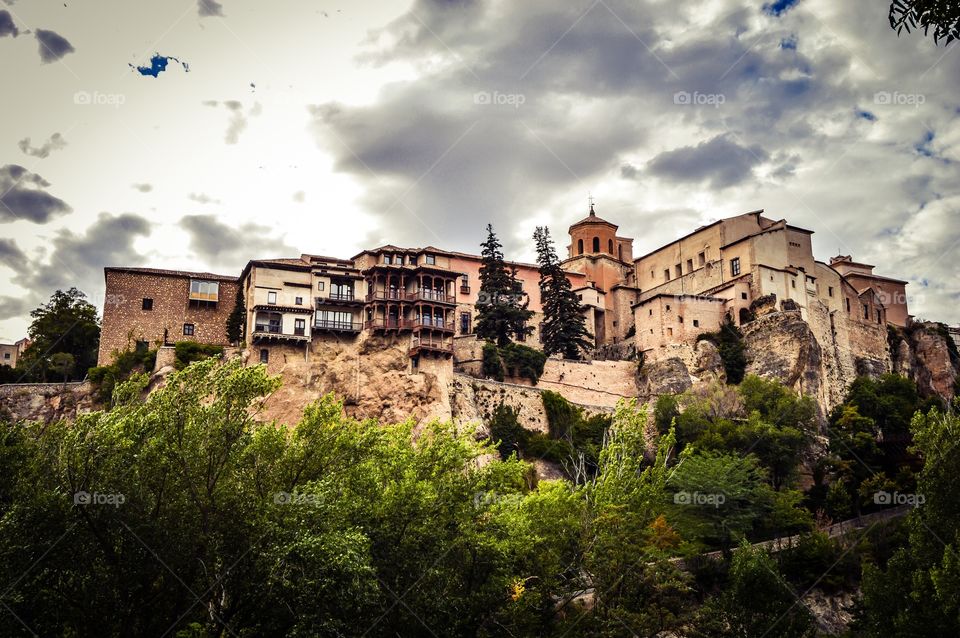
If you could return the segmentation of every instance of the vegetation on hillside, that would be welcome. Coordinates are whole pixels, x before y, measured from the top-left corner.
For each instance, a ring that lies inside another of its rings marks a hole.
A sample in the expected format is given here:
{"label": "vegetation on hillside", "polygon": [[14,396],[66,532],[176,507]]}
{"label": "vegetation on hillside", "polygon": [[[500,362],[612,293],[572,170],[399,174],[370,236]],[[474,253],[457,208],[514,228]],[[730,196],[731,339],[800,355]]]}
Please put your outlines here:
{"label": "vegetation on hillside", "polygon": [[718,331],[699,334],[697,341],[709,341],[716,346],[723,365],[728,383],[737,384],[743,379],[747,364],[745,347],[742,333],[728,314]]}
{"label": "vegetation on hillside", "polygon": [[[960,419],[913,401],[909,388],[895,378],[857,383],[831,429],[852,409],[882,431],[899,432],[912,405],[919,409],[906,423],[918,464],[911,494],[925,499],[901,524],[889,520],[834,539],[819,531],[825,500],[803,491],[802,460],[816,451],[816,412],[809,400],[771,382],[748,376],[736,388],[720,385],[658,401],[650,420],[632,401],[622,401],[613,414],[589,418],[559,395],[543,393],[548,432],[539,434],[520,428],[516,409],[501,405],[489,416],[490,440],[478,440],[472,430],[442,423],[381,424],[344,417],[342,405],[328,395],[307,408],[294,427],[255,419],[260,403],[280,385],[263,367],[206,358],[168,376],[165,385],[142,398],[148,375],[136,374],[115,386],[111,409],[80,415],[74,423],[0,423],[0,578],[7,584],[0,621],[1,635],[392,636],[814,636],[818,626],[800,597],[813,588],[828,594],[864,588],[851,636],[957,635],[960,615],[960,535],[957,446]],[[566,479],[537,481],[528,464],[539,440],[562,445],[569,460]],[[774,553],[754,542],[800,533],[793,547]]]}
{"label": "vegetation on hillside", "polygon": [[46,304],[31,311],[32,321],[27,333],[32,343],[22,354],[17,363],[15,378],[8,381],[27,382],[59,381],[84,378],[89,368],[96,365],[100,335],[100,321],[95,307],[86,300],[86,295],[75,287],[65,291],[57,290]]}

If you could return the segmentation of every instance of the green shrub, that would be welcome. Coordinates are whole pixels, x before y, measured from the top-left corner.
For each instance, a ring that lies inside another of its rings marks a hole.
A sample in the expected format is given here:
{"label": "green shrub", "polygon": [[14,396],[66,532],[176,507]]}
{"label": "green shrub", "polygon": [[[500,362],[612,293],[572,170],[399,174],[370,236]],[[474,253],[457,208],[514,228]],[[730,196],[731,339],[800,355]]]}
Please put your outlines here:
{"label": "green shrub", "polygon": [[534,432],[529,434],[527,445],[525,452],[525,456],[529,458],[539,458],[553,463],[560,464],[570,459],[574,453],[574,448],[567,440],[557,440],[542,432]]}
{"label": "green shrub", "polygon": [[491,439],[497,442],[497,448],[503,461],[508,459],[513,452],[522,452],[526,447],[530,433],[518,422],[518,409],[501,403],[494,410],[488,423]]}
{"label": "green shrub", "polygon": [[547,356],[544,352],[518,343],[510,343],[500,348],[500,356],[509,376],[528,378],[533,384],[537,383],[543,372]]}
{"label": "green shrub", "polygon": [[716,345],[726,373],[728,384],[739,384],[744,376],[747,363],[743,341],[743,334],[728,315],[718,331],[699,335],[697,341],[708,340]]}
{"label": "green shrub", "polygon": [[223,347],[209,344],[203,344],[193,341],[178,341],[175,346],[175,362],[174,366],[176,370],[181,370],[186,367],[191,363],[211,357],[220,357],[223,353]]}
{"label": "green shrub", "polygon": [[482,375],[487,378],[491,378],[498,381],[504,381],[504,369],[500,357],[499,350],[495,344],[491,342],[484,343],[482,351]]}
{"label": "green shrub", "polygon": [[116,351],[112,353],[113,361],[110,365],[92,367],[88,370],[87,378],[94,388],[94,397],[99,403],[106,404],[110,403],[114,388],[118,382],[126,381],[134,371],[152,372],[155,366],[157,350],[138,351],[128,349],[121,352]]}

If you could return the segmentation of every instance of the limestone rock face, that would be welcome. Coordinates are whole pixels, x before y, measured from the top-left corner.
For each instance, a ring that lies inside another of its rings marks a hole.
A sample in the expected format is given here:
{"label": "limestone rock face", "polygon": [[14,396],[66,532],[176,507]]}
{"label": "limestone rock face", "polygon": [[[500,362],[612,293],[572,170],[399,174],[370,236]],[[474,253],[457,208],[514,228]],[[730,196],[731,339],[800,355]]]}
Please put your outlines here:
{"label": "limestone rock face", "polygon": [[713,342],[706,340],[701,340],[695,345],[694,352],[694,364],[693,375],[702,378],[713,377],[720,380],[725,380],[725,372],[719,352],[716,346]]}
{"label": "limestone rock face", "polygon": [[786,386],[822,399],[821,387],[824,376],[822,349],[809,324],[796,312],[781,312],[768,314],[747,324],[742,328],[747,348],[747,373],[767,378],[775,378]]}
{"label": "limestone rock face", "polygon": [[671,357],[666,359],[645,364],[642,369],[638,372],[637,385],[639,392],[639,396],[649,399],[664,394],[675,394],[684,392],[692,386],[692,381],[690,373],[683,360],[678,357]]}
{"label": "limestone rock face", "polygon": [[0,385],[0,419],[8,419],[12,421],[35,421],[49,423],[63,419],[74,420],[77,415],[92,411],[95,407],[92,387],[88,382],[66,384],[58,383],[19,385]]}
{"label": "limestone rock face", "polygon": [[960,373],[960,362],[955,355],[951,355],[951,349],[947,341],[950,337],[941,333],[936,324],[928,323],[920,323],[906,331],[895,330],[897,342],[894,348],[892,367],[895,372],[907,376],[915,381],[921,394],[928,395],[934,394],[947,398],[953,398],[955,381]]}

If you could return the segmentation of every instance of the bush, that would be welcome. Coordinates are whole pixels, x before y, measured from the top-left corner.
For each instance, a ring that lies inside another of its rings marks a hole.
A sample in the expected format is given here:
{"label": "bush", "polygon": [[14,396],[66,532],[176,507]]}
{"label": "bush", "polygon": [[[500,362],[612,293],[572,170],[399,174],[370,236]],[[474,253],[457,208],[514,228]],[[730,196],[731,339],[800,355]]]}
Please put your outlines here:
{"label": "bush", "polygon": [[543,373],[547,355],[542,351],[517,343],[510,343],[500,348],[500,356],[509,376],[528,378],[535,385]]}
{"label": "bush", "polygon": [[518,418],[518,409],[501,403],[495,409],[488,423],[491,439],[497,442],[497,448],[502,460],[508,459],[513,452],[522,452],[526,447],[530,433],[520,425]]}
{"label": "bush", "polygon": [[725,322],[718,331],[710,333],[704,333],[698,336],[697,341],[708,340],[716,345],[725,370],[728,384],[739,384],[744,376],[747,363],[743,341],[743,335],[728,314]]}
{"label": "bush", "polygon": [[504,381],[504,369],[500,357],[499,350],[495,344],[491,342],[484,343],[482,351],[482,375],[487,378],[491,378],[498,381]]}
{"label": "bush", "polygon": [[193,341],[178,341],[175,346],[175,362],[174,366],[176,370],[181,370],[186,367],[191,363],[211,357],[220,357],[223,353],[223,347],[209,344],[203,344]]}
{"label": "bush", "polygon": [[94,388],[94,397],[99,403],[106,404],[110,403],[116,383],[127,380],[135,371],[151,372],[155,366],[157,350],[138,351],[128,349],[121,352],[116,351],[112,353],[114,363],[104,366],[98,366],[88,369],[87,378]]}

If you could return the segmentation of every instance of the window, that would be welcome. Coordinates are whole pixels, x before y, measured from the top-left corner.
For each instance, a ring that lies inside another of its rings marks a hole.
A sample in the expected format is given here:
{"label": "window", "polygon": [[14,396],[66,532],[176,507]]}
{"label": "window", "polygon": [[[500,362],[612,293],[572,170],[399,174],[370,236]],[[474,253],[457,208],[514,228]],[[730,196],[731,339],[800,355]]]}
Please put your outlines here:
{"label": "window", "polygon": [[687,269],[688,273],[692,272],[694,268],[693,265],[693,260],[688,258],[687,263]]}
{"label": "window", "polygon": [[301,297],[295,297],[295,305],[303,305],[303,298]]}
{"label": "window", "polygon": [[670,273],[669,269],[664,269],[664,280],[666,281],[670,281]]}
{"label": "window", "polygon": [[333,300],[349,301],[354,299],[354,295],[353,284],[350,282],[342,282],[332,281],[330,291],[329,298]]}
{"label": "window", "polygon": [[396,264],[399,265],[403,265],[404,263],[404,256],[402,255],[397,255],[396,258]]}
{"label": "window", "polygon": [[409,256],[408,261],[409,265],[414,266],[418,264],[418,257],[416,256]]}
{"label": "window", "polygon": [[151,311],[153,308],[153,298],[142,298],[142,309],[145,311]]}
{"label": "window", "polygon": [[595,253],[599,253],[600,251],[600,241],[599,237],[594,237],[593,240],[593,252]]}
{"label": "window", "polygon": [[850,313],[851,309],[850,299],[849,298],[845,298],[845,302],[846,310],[847,313]]}
{"label": "window", "polygon": [[12,357],[11,356],[9,352],[5,352],[4,355],[4,359],[8,360]]}
{"label": "window", "polygon": [[190,285],[190,300],[214,302],[218,302],[218,296],[219,286],[218,282],[201,280],[191,280]]}
{"label": "window", "polygon": [[682,316],[678,316],[678,320],[681,325],[682,323],[683,325],[684,321]]}
{"label": "window", "polygon": [[425,260],[425,264],[430,265],[434,265],[436,264],[436,260],[435,255],[430,254],[426,254],[424,258]]}
{"label": "window", "polygon": [[650,273],[650,278],[652,281],[655,277],[655,275],[654,270],[651,270]]}
{"label": "window", "polygon": [[648,310],[648,316],[653,316],[653,310],[652,308]]}
{"label": "window", "polygon": [[880,309],[876,310],[876,319],[878,324],[881,323],[882,323],[882,317]]}
{"label": "window", "polygon": [[462,312],[460,315],[460,334],[465,335],[470,334],[471,330],[471,317],[470,313],[466,312]]}
{"label": "window", "polygon": [[666,311],[670,311],[671,309],[671,307],[668,303],[665,307]]}
{"label": "window", "polygon": [[741,273],[740,259],[739,257],[732,259],[730,263],[731,267],[731,276],[737,276]]}
{"label": "window", "polygon": [[298,336],[305,336],[305,319],[295,319],[294,324],[294,334]]}
{"label": "window", "polygon": [[867,304],[862,304],[863,316],[864,320],[869,320],[869,308]]}
{"label": "window", "polygon": [[608,253],[612,255],[613,253],[613,241],[612,239],[608,239]]}
{"label": "window", "polygon": [[704,266],[706,261],[705,258],[705,252],[700,252],[698,255],[698,260],[699,266]]}
{"label": "window", "polygon": [[578,300],[582,301],[583,300],[583,296],[581,292],[580,294],[576,295],[578,296]]}
{"label": "window", "polygon": [[682,268],[681,264],[676,264],[675,267],[675,273],[677,278],[678,278],[682,277],[683,273],[682,272]]}
{"label": "window", "polygon": [[796,279],[792,279],[791,281],[791,285],[795,290],[796,286]]}
{"label": "window", "polygon": [[272,305],[276,305],[277,301],[277,293],[274,291],[269,291],[268,294],[268,298],[267,300],[268,304]]}
{"label": "window", "polygon": [[384,254],[384,264],[388,264],[389,265],[393,263],[393,259],[392,255],[388,254]]}
{"label": "window", "polygon": [[325,282],[323,281],[319,281],[317,285],[317,290],[320,291],[324,291],[325,289]]}
{"label": "window", "polygon": [[269,350],[264,348],[265,349],[260,349],[259,353],[259,357],[260,363],[265,364],[269,362]]}
{"label": "window", "polygon": [[748,299],[748,295],[746,292],[742,292],[741,295],[741,299],[745,300]]}
{"label": "window", "polygon": [[694,321],[693,319],[693,326],[695,327],[699,327],[699,320],[695,319]]}
{"label": "window", "polygon": [[673,334],[673,329],[670,327],[668,327],[667,330],[667,334],[668,336],[672,336]]}
{"label": "window", "polygon": [[583,254],[584,250],[584,248],[583,239],[579,239],[577,244],[578,248],[578,254]]}
{"label": "window", "polygon": [[194,324],[190,323],[183,323],[183,335],[188,336],[193,336],[194,334],[195,328]]}
{"label": "window", "polygon": [[828,295],[829,297],[833,297],[834,295],[834,289],[831,285],[831,287],[828,287]]}

